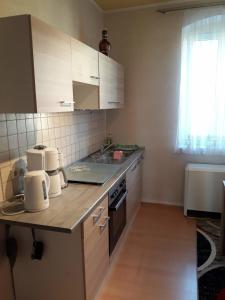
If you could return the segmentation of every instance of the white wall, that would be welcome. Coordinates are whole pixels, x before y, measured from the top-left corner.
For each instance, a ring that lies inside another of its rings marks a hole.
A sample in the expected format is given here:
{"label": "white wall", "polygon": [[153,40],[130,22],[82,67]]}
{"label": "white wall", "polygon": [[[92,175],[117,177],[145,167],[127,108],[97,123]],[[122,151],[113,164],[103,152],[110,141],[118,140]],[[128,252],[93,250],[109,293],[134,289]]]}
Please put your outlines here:
{"label": "white wall", "polygon": [[98,44],[100,39],[103,26],[103,16],[100,10],[96,8],[96,6],[92,4],[90,0],[0,0],[0,17],[22,14],[31,14],[68,34],[77,38],[95,48],[98,48]]}
{"label": "white wall", "polygon": [[172,13],[164,15],[158,13],[151,9],[138,10],[105,14],[105,24],[109,31],[109,35],[112,46],[112,57],[126,66],[126,103],[124,111],[107,112],[108,132],[112,132],[114,140],[121,143],[136,143],[146,147],[144,166],[143,187],[143,202],[156,202],[183,205],[184,166],[188,162],[207,162],[224,163],[225,159],[221,157],[189,156],[177,154],[174,151],[176,137],[179,88],[180,58],[180,43],[182,23],[182,12]]}
{"label": "white wall", "polygon": [[[31,14],[53,26],[75,37],[97,49],[103,26],[103,14],[88,0],[0,0],[0,17],[21,14]],[[88,112],[81,114],[74,114],[72,123],[66,125],[64,121],[72,118],[67,114],[58,116],[59,121],[61,118],[62,122],[58,127],[58,133],[60,129],[60,137],[58,137],[63,145],[67,160],[69,153],[75,155],[74,159],[79,157],[84,144],[90,149],[103,138],[100,137],[104,130],[104,117],[102,114],[94,113],[90,115]],[[12,141],[9,134],[10,118],[13,116],[7,115],[0,115],[0,136],[4,141],[4,146],[1,142],[0,149],[2,150],[0,154],[0,200],[8,198],[12,194],[12,189],[10,169],[13,164],[12,157],[13,153],[20,156],[22,152],[22,148],[28,147],[28,138],[37,139],[39,134],[35,134],[36,130],[33,124],[33,134],[29,133],[28,127],[24,127],[24,135],[23,142],[25,143],[24,147],[19,147],[19,143],[15,142],[19,139],[18,122],[21,116],[14,116],[12,121],[17,124],[14,129],[14,145],[18,145],[17,149],[9,149],[10,145],[9,140]],[[8,265],[8,261],[5,255],[4,242],[4,227],[0,225],[0,299],[9,300],[13,300],[13,295],[11,287],[10,274]],[[65,150],[65,144],[62,139],[66,139],[64,126],[71,125],[75,130],[70,131],[70,137],[67,139],[71,141],[71,135],[79,139],[79,137],[82,139],[77,146],[73,143],[72,148]],[[44,132],[50,137],[45,142],[52,144],[50,140],[57,142],[50,132],[49,121],[55,115],[43,115],[40,117],[46,117],[47,123],[49,128]],[[41,136],[43,141],[43,128],[41,128]],[[35,119],[35,115],[30,115],[31,119]],[[28,115],[21,117],[28,120]],[[2,181],[6,180],[5,185]]]}

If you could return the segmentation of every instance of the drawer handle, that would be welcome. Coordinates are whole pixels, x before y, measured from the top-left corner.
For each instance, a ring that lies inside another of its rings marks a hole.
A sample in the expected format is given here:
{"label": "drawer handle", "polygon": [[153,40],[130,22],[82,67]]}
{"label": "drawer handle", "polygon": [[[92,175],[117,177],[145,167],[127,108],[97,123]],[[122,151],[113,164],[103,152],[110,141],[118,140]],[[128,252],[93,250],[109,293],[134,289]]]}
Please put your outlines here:
{"label": "drawer handle", "polygon": [[60,101],[59,104],[60,102],[61,106],[66,107],[68,107],[75,104],[75,101]]}
{"label": "drawer handle", "polygon": [[104,220],[105,218],[105,222],[104,223],[99,225],[100,230],[101,234],[105,229],[107,225],[110,218],[111,217],[105,217]]}
{"label": "drawer handle", "polygon": [[108,101],[108,104],[120,104],[120,101]]}
{"label": "drawer handle", "polygon": [[98,79],[96,80],[100,79],[100,77],[94,76],[90,76],[91,79]]}
{"label": "drawer handle", "polygon": [[99,211],[98,214],[94,214],[92,215],[93,219],[93,224],[96,224],[100,218],[102,214],[105,209],[104,207],[99,207]]}

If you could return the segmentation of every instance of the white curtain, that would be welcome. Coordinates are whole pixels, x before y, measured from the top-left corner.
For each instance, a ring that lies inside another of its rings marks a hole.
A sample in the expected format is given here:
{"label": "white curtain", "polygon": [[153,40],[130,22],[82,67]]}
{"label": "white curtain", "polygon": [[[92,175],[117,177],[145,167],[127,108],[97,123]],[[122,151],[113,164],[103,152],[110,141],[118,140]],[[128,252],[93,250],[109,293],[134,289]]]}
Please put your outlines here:
{"label": "white curtain", "polygon": [[178,150],[189,153],[216,154],[225,154],[225,9],[221,7],[217,8],[199,9],[188,11],[185,15],[185,19],[182,31],[182,50],[180,94],[179,113],[177,141],[176,146]]}

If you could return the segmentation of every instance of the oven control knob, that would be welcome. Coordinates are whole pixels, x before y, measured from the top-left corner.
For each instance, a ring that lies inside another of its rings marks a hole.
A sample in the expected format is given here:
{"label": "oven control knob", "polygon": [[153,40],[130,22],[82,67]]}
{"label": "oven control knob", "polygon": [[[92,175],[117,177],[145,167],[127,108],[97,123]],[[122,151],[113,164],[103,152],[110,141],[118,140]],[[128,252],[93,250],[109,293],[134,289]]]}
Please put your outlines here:
{"label": "oven control knob", "polygon": [[116,196],[118,195],[118,191],[117,189],[114,193],[115,197]]}

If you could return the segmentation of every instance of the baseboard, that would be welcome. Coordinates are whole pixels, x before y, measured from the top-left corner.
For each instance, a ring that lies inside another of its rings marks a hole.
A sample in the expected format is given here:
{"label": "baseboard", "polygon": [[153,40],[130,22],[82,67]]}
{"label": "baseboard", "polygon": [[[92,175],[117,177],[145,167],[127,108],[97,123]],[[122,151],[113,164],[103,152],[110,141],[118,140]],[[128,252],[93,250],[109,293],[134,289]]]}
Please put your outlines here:
{"label": "baseboard", "polygon": [[145,204],[156,204],[165,205],[174,206],[183,207],[183,204],[176,202],[170,203],[172,202],[162,201],[155,201],[153,200],[149,201],[145,199],[141,199],[143,200],[141,202]]}

